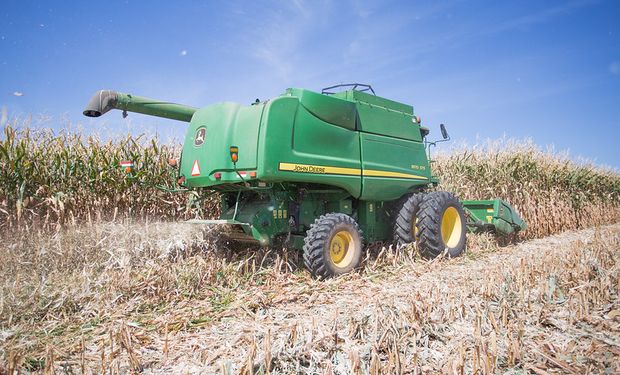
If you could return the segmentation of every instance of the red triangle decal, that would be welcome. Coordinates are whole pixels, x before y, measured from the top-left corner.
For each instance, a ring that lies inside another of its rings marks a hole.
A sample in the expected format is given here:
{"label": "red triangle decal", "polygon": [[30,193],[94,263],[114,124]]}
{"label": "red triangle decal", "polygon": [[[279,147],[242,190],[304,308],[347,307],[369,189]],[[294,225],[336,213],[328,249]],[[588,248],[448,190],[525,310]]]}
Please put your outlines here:
{"label": "red triangle decal", "polygon": [[191,171],[191,176],[199,176],[200,174],[200,168],[198,162],[198,160],[195,160]]}

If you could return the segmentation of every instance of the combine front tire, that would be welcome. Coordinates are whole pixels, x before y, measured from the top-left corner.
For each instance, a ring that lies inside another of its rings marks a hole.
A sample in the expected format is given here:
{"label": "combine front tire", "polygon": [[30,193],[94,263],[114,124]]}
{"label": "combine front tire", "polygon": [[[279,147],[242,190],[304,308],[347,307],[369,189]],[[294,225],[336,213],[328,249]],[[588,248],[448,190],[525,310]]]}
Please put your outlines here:
{"label": "combine front tire", "polygon": [[361,259],[363,243],[360,230],[355,220],[347,215],[339,213],[329,213],[316,219],[307,232],[304,242],[303,250],[304,254],[304,263],[313,276],[326,278],[350,272],[358,266]]}
{"label": "combine front tire", "polygon": [[417,193],[410,196],[402,205],[396,219],[394,229],[394,241],[397,246],[403,246],[407,244],[415,242],[417,239],[417,228],[416,230],[417,214],[421,204],[424,199],[425,195],[424,193]]}
{"label": "combine front tire", "polygon": [[445,252],[449,257],[455,257],[464,252],[466,244],[466,221],[462,205],[454,195],[450,193],[441,191],[427,194],[419,209],[417,218],[418,240],[418,247],[422,256],[429,258],[434,258]]}

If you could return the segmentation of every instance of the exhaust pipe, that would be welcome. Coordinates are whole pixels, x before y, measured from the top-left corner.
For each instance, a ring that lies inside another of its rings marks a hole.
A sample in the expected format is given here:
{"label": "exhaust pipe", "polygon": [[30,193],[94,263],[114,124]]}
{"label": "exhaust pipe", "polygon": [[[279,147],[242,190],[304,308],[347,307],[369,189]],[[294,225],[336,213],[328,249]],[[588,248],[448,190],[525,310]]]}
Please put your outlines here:
{"label": "exhaust pipe", "polygon": [[104,114],[110,110],[115,108],[118,101],[118,94],[116,91],[108,90],[100,90],[94,94],[84,110],[83,114],[88,117],[99,117]]}

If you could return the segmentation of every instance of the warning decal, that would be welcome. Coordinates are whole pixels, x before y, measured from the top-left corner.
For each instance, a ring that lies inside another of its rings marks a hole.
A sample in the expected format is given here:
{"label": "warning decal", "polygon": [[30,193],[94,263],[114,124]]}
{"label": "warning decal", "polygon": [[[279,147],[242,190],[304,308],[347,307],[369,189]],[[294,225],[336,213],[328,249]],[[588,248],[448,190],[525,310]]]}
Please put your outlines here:
{"label": "warning decal", "polygon": [[200,174],[200,168],[198,162],[198,160],[195,160],[191,171],[191,176],[199,176]]}

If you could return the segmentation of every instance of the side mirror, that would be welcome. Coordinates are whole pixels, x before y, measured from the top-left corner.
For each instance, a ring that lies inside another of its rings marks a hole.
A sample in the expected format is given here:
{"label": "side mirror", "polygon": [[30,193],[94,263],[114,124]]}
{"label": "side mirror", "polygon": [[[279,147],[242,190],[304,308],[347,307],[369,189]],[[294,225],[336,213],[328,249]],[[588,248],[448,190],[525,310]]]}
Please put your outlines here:
{"label": "side mirror", "polygon": [[[429,159],[430,157],[430,146],[436,146],[437,144],[438,143],[445,142],[450,140],[450,137],[446,129],[444,123],[440,124],[440,128],[443,139],[440,140],[428,141],[424,138],[425,146],[429,147]],[[422,131],[422,126],[421,129]]]}
{"label": "side mirror", "polygon": [[445,140],[449,138],[449,136],[446,129],[444,123],[440,124],[440,128],[443,139]]}

